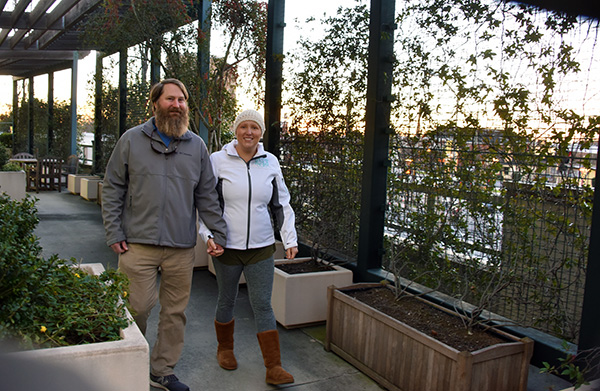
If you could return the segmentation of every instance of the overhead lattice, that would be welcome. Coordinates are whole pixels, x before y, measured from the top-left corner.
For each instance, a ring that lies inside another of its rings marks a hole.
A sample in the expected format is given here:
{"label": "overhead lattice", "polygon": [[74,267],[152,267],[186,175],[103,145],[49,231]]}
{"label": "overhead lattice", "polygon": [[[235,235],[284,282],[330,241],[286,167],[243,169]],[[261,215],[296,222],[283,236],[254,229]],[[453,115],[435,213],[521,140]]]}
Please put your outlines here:
{"label": "overhead lattice", "polygon": [[77,26],[89,15],[100,7],[101,0],[42,0],[35,2],[31,0],[18,0],[11,10],[9,0],[0,0],[0,62],[0,75],[10,75],[18,77],[28,77],[68,68],[72,66],[74,56],[74,52],[79,52],[78,58],[82,58],[89,53],[90,48],[86,48],[80,38],[81,32]]}

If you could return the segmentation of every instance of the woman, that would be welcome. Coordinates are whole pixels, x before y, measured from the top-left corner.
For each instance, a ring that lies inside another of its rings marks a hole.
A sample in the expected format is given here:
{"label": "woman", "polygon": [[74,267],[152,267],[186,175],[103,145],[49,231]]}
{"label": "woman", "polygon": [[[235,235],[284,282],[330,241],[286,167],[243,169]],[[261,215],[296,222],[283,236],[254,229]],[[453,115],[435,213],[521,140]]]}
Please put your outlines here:
{"label": "woman", "polygon": [[[241,273],[244,272],[257,330],[257,335],[266,368],[266,382],[270,384],[294,383],[294,377],[281,367],[279,337],[271,302],[274,268],[275,235],[273,225],[280,232],[287,259],[293,259],[298,252],[294,213],[289,203],[290,197],[277,159],[273,154],[266,152],[259,141],[266,130],[262,116],[256,110],[246,110],[238,115],[233,126],[236,139],[224,146],[222,150],[210,155],[217,182],[217,189],[223,210],[223,216],[227,224],[227,243],[224,253],[213,260],[219,291],[215,321],[215,326],[218,344],[217,356],[220,367],[230,370],[237,369],[237,362],[233,352],[234,319],[233,314]],[[210,232],[201,223],[200,234],[206,242],[210,237]]]}

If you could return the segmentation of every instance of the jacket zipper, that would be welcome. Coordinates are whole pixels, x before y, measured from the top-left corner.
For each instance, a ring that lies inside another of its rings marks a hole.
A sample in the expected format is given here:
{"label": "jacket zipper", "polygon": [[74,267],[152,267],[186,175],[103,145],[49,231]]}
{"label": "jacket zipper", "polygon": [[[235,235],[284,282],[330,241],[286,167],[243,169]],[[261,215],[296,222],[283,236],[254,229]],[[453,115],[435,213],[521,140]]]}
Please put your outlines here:
{"label": "jacket zipper", "polygon": [[253,159],[249,160],[251,161],[245,162],[247,167],[248,189],[248,207],[247,226],[247,230],[246,249],[250,248],[249,247],[250,231],[251,223],[250,225],[251,215],[251,209],[252,189],[252,185],[250,169],[250,163]]}

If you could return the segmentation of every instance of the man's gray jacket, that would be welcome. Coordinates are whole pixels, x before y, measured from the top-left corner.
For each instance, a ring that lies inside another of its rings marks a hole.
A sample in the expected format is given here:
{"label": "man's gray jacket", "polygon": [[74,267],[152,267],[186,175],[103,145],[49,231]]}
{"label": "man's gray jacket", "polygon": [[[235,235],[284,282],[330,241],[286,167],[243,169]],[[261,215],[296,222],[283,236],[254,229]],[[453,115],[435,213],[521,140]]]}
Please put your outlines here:
{"label": "man's gray jacket", "polygon": [[179,248],[190,248],[196,244],[197,232],[197,215],[212,230],[215,242],[222,246],[226,246],[226,229],[214,184],[215,180],[206,145],[200,137],[188,130],[183,136],[171,141],[167,148],[156,131],[153,117],[147,122],[133,128],[124,133],[117,143],[107,164],[102,193],[102,212],[108,245],[123,241]]}

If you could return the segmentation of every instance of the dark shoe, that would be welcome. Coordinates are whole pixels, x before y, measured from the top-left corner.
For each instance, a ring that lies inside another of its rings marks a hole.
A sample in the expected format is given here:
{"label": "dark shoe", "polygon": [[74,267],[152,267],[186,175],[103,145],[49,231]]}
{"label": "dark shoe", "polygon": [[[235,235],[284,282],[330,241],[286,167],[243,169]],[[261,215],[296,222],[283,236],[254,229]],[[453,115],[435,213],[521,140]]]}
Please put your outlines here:
{"label": "dark shoe", "polygon": [[154,387],[161,388],[168,391],[189,391],[189,387],[179,381],[177,377],[174,374],[165,376],[155,376],[152,374],[150,374],[150,384]]}

